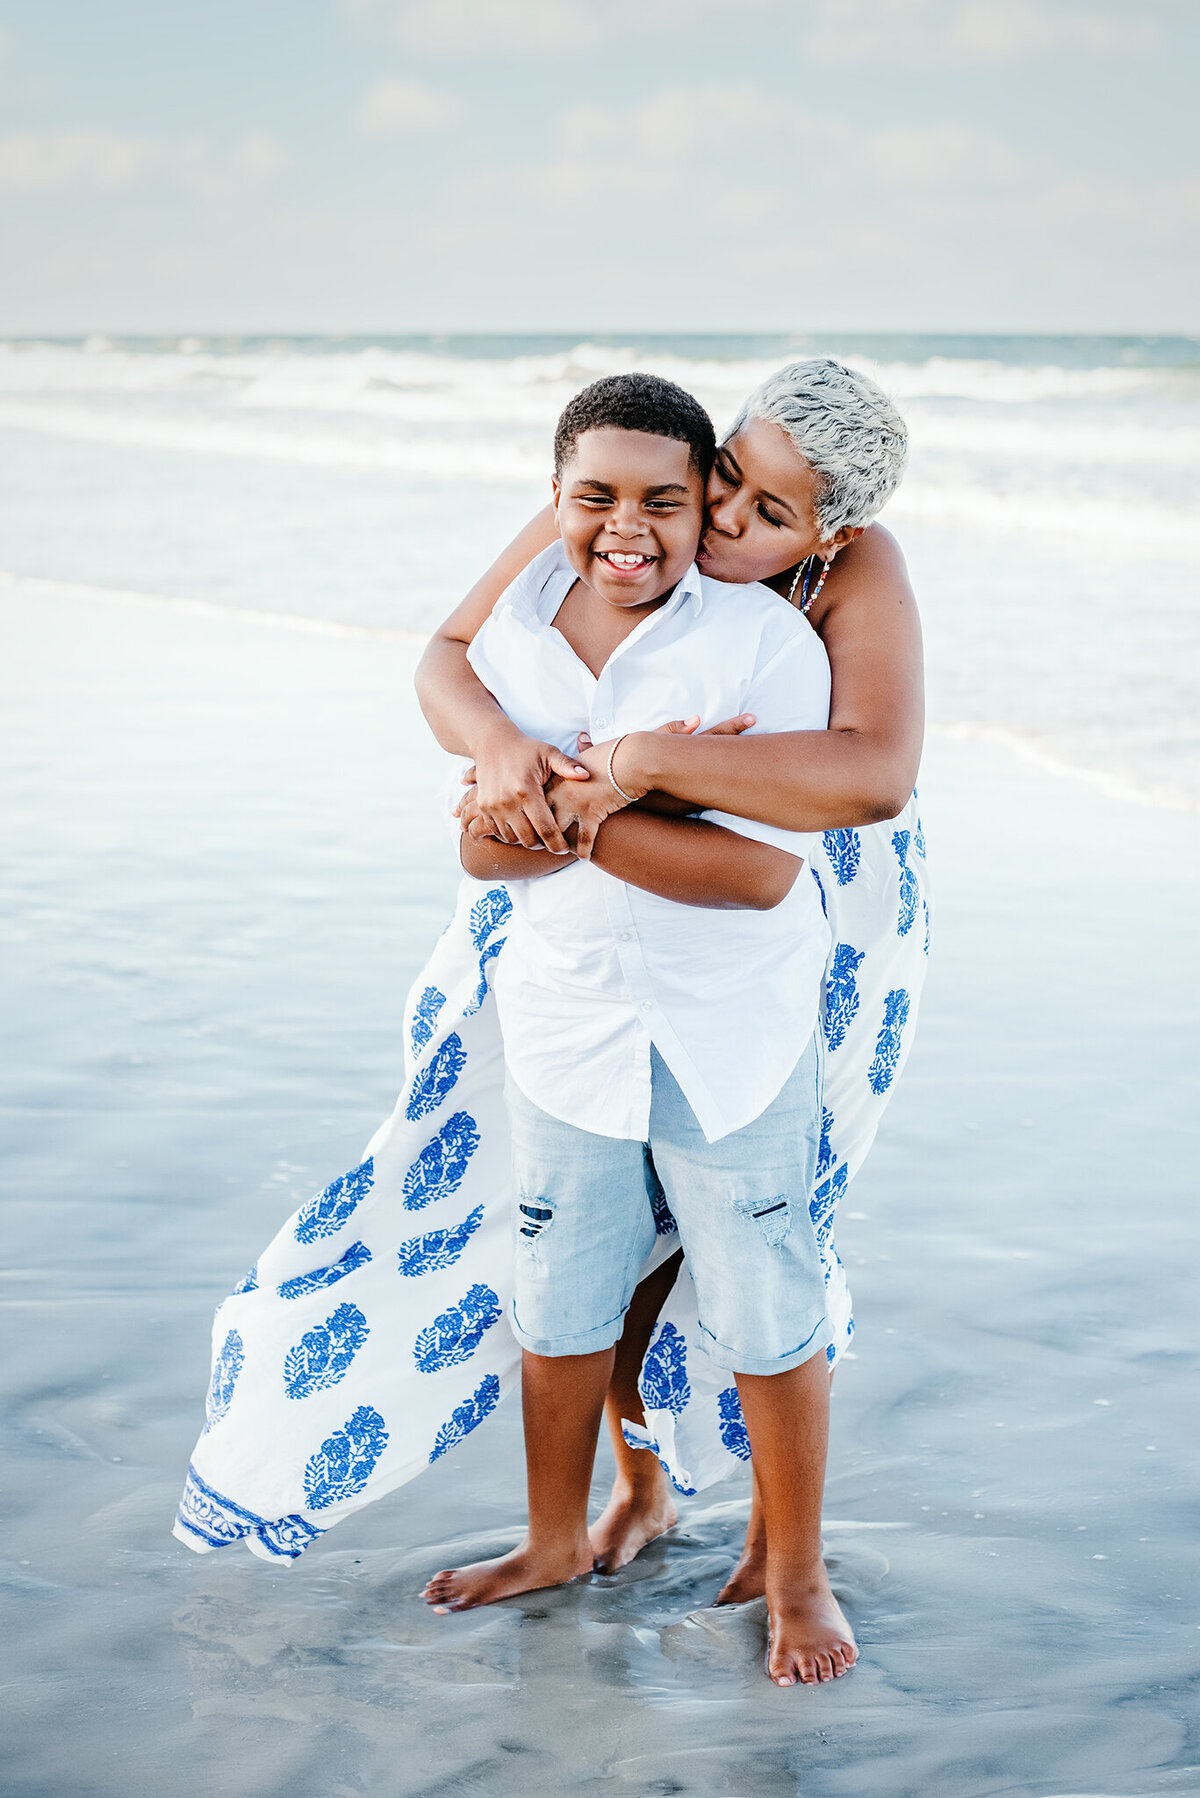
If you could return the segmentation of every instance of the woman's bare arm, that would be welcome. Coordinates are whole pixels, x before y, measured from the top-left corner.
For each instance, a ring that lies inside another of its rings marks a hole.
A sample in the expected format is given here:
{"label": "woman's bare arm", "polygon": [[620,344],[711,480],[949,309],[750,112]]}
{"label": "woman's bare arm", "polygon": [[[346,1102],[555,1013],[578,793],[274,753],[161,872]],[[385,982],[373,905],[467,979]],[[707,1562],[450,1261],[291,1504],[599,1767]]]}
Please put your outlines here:
{"label": "woman's bare arm", "polygon": [[547,506],[521,530],[430,640],[418,666],[415,683],[420,706],[439,744],[451,753],[470,756],[476,763],[478,801],[490,833],[500,841],[532,849],[540,845],[560,856],[567,846],[545,798],[545,786],[554,774],[563,779],[587,781],[588,770],[551,744],[529,738],[514,725],[469,665],[466,650],[505,590],[537,554],[558,538],[554,507]]}
{"label": "woman's bare arm", "polygon": [[[830,656],[833,702],[829,730],[731,738],[635,733],[621,746],[621,779],[628,788],[656,789],[688,803],[803,831],[854,826],[894,816],[904,807],[916,781],[924,723],[921,634],[918,615],[899,545],[882,526],[873,526],[839,554],[811,618]],[[606,783],[607,745],[580,755],[578,765],[590,764],[592,780],[554,787],[553,814],[533,787],[572,766],[555,748],[533,744],[514,727],[466,661],[466,647],[511,579],[555,537],[553,510],[547,507],[523,530],[436,634],[418,668],[417,687],[423,710],[442,746],[477,758],[483,777],[477,801],[484,829],[506,841],[564,849],[563,829],[576,822],[585,847],[602,821],[623,803]]]}
{"label": "woman's bare arm", "polygon": [[415,684],[421,709],[439,744],[451,753],[479,758],[494,742],[508,735],[522,736],[468,664],[466,650],[508,586],[558,535],[553,506],[546,506],[516,536],[431,638],[416,671]]}
{"label": "woman's bare arm", "polygon": [[[922,653],[919,619],[900,548],[882,527],[873,527],[839,555],[812,620],[829,654],[833,680],[829,730],[757,735],[695,735],[643,731],[627,736],[620,748],[616,776],[627,791],[658,790],[690,803],[802,832],[867,824],[896,816],[910,797],[918,771],[924,724]],[[588,785],[552,783],[550,800],[561,828],[575,824],[585,848],[592,821],[606,816],[619,802],[608,790],[608,744],[580,752],[594,776]]]}
{"label": "woman's bare arm", "polygon": [[[663,818],[632,808],[610,817],[599,829],[591,859],[616,878],[678,903],[712,909],[772,909],[788,895],[799,873],[802,861],[786,852],[705,821]],[[548,876],[564,866],[564,858],[462,833],[460,853],[464,870],[478,879],[518,880]]]}

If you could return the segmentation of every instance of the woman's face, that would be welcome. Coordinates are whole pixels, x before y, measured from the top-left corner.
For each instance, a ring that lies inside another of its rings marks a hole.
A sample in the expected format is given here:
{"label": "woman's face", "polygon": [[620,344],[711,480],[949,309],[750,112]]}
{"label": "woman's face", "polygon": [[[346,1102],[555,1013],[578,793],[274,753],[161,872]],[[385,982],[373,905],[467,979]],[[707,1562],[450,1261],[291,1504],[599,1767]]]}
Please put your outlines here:
{"label": "woman's face", "polygon": [[753,418],[719,448],[707,488],[706,523],[697,560],[701,573],[732,584],[765,581],[794,567],[823,546],[815,509],[820,490],[817,476],[779,425]]}

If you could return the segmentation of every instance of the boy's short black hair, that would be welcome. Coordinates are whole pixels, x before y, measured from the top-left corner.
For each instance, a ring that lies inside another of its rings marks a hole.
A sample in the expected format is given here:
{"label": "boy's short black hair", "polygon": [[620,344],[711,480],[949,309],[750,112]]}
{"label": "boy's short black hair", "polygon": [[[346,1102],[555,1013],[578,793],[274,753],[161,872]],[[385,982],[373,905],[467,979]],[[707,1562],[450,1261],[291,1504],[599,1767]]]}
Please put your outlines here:
{"label": "boy's short black hair", "polygon": [[715,431],[707,412],[693,396],[669,380],[647,373],[630,373],[603,378],[578,392],[563,410],[555,430],[554,463],[557,476],[573,454],[578,437],[589,430],[607,428],[634,430],[687,443],[690,464],[706,481],[715,455]]}

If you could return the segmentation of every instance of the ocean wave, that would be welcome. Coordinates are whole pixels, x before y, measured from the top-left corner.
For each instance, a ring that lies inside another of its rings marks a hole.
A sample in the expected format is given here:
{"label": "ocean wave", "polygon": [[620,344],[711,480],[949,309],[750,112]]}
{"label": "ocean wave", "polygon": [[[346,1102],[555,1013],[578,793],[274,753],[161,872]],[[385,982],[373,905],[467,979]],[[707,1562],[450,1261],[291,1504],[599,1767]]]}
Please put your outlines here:
{"label": "ocean wave", "polygon": [[1125,771],[1099,768],[1093,763],[1073,759],[1069,749],[1038,734],[982,723],[953,722],[930,725],[928,735],[952,741],[993,744],[1046,771],[1082,782],[1113,799],[1150,808],[1189,813],[1200,813],[1200,796],[1179,787]]}
{"label": "ocean wave", "polygon": [[[549,425],[487,429],[483,420],[450,435],[445,423],[397,428],[394,421],[346,420],[340,430],[333,416],[273,417],[226,409],[198,413],[69,402],[0,399],[0,427],[127,449],[145,449],[340,470],[361,470],[425,481],[540,486],[548,482],[551,458]],[[1079,490],[1087,484],[1086,445],[1071,432],[1058,439],[1058,476],[1053,432],[1038,459],[1022,428],[994,438],[985,422],[969,427],[928,420],[917,425],[912,470],[887,509],[886,520],[961,525],[1003,533],[1068,534],[1118,546],[1152,541],[1168,549],[1200,546],[1200,511],[1189,498],[1175,505],[1145,478],[1116,492]],[[1161,465],[1168,460],[1162,434],[1148,428],[1142,436],[1132,434],[1130,454],[1094,457],[1092,466]],[[1178,431],[1176,466],[1200,469],[1200,432]],[[1024,465],[1041,461],[1035,476]]]}
{"label": "ocean wave", "polygon": [[548,440],[539,449],[510,439],[494,440],[465,437],[461,440],[342,433],[312,425],[280,424],[226,415],[191,417],[81,407],[77,405],[43,405],[0,401],[0,427],[119,447],[161,449],[232,458],[281,462],[311,467],[374,470],[442,480],[467,478],[507,483],[549,480],[551,458]]}
{"label": "ocean wave", "polygon": [[[783,362],[805,353],[725,358],[582,342],[565,351],[520,353],[495,359],[368,345],[316,351],[281,344],[223,351],[177,345],[154,353],[111,345],[99,353],[77,345],[0,343],[0,391],[141,393],[221,389],[240,404],[295,410],[397,411],[415,418],[422,404],[442,416],[553,416],[573,391],[601,376],[643,367],[691,388],[717,412],[728,418],[742,397]],[[1076,367],[933,355],[910,361],[845,352],[843,357],[870,374],[899,400],[954,399],[1009,405],[1055,400],[1119,399],[1195,386],[1195,372],[1148,366]]]}
{"label": "ocean wave", "polygon": [[1006,536],[1026,534],[1068,537],[1114,548],[1143,550],[1148,544],[1165,551],[1194,551],[1200,548],[1200,519],[1194,507],[1170,507],[1140,493],[1134,496],[1084,496],[1043,483],[1036,487],[1011,486],[1008,491],[963,480],[923,480],[915,475],[905,481],[885,510],[882,520],[890,526],[910,521],[939,526],[967,527]]}

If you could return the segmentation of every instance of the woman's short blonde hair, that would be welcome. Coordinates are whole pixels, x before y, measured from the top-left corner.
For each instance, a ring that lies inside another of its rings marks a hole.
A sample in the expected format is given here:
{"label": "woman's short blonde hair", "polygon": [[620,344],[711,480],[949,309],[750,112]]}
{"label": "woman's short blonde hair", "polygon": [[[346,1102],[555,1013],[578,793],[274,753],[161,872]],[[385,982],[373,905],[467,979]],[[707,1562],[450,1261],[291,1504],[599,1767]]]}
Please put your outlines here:
{"label": "woman's short blonde hair", "polygon": [[901,481],[907,455],[907,428],[892,402],[872,379],[831,357],[794,361],[775,372],[747,399],[728,435],[732,436],[752,418],[779,424],[821,480],[816,512],[823,540],[828,540],[841,528],[864,525],[880,511]]}

